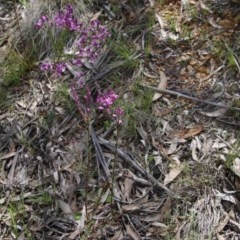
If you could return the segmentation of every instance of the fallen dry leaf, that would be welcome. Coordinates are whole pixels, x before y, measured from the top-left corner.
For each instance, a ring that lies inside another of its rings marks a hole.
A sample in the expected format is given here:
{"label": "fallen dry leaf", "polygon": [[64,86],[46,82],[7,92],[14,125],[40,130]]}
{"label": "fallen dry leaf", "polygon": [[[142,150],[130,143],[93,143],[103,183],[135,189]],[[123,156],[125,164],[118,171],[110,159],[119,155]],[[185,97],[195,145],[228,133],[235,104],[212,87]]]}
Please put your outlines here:
{"label": "fallen dry leaf", "polygon": [[219,222],[216,228],[216,232],[218,233],[221,232],[228,223],[230,219],[230,216],[226,213],[225,212],[225,217]]}
{"label": "fallen dry leaf", "polygon": [[177,176],[181,173],[183,169],[183,165],[181,163],[177,158],[177,156],[176,158],[175,156],[171,158],[176,161],[170,165],[170,170],[168,174],[166,174],[164,181],[164,185],[166,185],[173,181],[173,180],[177,178]]}
{"label": "fallen dry leaf", "polygon": [[137,240],[141,239],[139,234],[135,231],[131,225],[126,225],[126,231],[133,240]]}
{"label": "fallen dry leaf", "polygon": [[226,238],[221,235],[217,233],[217,239],[220,240],[226,240]]}
{"label": "fallen dry leaf", "polygon": [[[157,88],[160,90],[162,90],[166,89],[167,85],[167,78],[164,72],[160,71],[160,80]],[[161,93],[155,93],[153,97],[152,101],[155,101],[159,99],[162,95]]]}
{"label": "fallen dry leaf", "polygon": [[226,113],[227,109],[228,108],[221,108],[217,110],[212,112],[205,112],[201,111],[200,113],[206,116],[211,117],[219,117]]}
{"label": "fallen dry leaf", "polygon": [[202,133],[203,128],[203,124],[199,124],[201,125],[197,125],[189,129],[187,129],[186,133],[183,134],[182,138],[187,138],[192,137],[200,133],[201,131]]}
{"label": "fallen dry leaf", "polygon": [[192,150],[192,157],[195,161],[199,162],[199,159],[197,153],[197,143],[195,139],[193,139],[190,145],[190,149]]}
{"label": "fallen dry leaf", "polygon": [[232,169],[232,170],[236,175],[240,177],[240,158],[235,158],[233,162]]}

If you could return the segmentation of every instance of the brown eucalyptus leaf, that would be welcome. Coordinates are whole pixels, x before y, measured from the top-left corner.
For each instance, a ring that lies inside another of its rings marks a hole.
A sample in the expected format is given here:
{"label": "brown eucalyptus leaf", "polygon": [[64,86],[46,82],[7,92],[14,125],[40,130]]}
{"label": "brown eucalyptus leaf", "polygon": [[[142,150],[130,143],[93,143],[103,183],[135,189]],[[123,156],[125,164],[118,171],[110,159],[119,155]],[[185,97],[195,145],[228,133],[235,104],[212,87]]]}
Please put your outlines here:
{"label": "brown eucalyptus leaf", "polygon": [[183,134],[182,138],[185,138],[183,139],[187,138],[192,137],[200,133],[200,131],[201,133],[203,129],[203,125],[201,124],[199,125],[197,125],[189,129],[187,129],[187,131]]}

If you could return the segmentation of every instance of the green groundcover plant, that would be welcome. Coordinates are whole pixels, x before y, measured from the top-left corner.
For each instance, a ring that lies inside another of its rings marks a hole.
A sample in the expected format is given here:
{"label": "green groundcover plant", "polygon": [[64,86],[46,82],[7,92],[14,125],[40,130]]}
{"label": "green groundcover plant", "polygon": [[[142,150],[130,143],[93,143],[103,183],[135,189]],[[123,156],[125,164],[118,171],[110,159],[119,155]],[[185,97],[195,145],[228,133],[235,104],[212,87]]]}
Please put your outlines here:
{"label": "green groundcover plant", "polygon": [[[67,56],[63,53],[63,57],[58,57],[54,62],[48,61],[41,62],[40,67],[41,71],[48,73],[51,72],[60,77],[66,70],[69,63],[81,69],[81,67],[84,63],[93,64],[97,61],[100,54],[106,41],[111,35],[107,28],[104,26],[97,20],[90,21],[89,23],[85,24],[74,17],[73,8],[69,3],[64,9],[51,18],[45,15],[42,15],[35,24],[36,28],[46,30],[50,28],[56,28],[61,31],[67,31],[77,36],[74,42],[75,51]],[[107,89],[103,92],[98,89],[97,98],[93,99],[91,95],[91,91],[90,87],[85,80],[85,75],[81,70],[75,74],[75,78],[70,85],[71,93],[81,116],[87,123],[91,118],[93,110],[99,110],[104,112],[119,125],[122,124],[122,119],[124,112],[122,108],[116,105],[116,102],[119,96],[111,89]]]}

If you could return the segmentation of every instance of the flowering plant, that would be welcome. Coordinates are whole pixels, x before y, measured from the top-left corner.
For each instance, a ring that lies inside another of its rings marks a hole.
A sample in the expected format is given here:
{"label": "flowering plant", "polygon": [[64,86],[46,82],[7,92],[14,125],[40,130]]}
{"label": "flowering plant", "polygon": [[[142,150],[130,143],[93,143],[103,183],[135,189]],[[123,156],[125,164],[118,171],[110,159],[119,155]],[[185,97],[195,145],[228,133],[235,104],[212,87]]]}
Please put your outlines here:
{"label": "flowering plant", "polygon": [[[61,30],[69,30],[72,34],[74,33],[78,36],[74,46],[75,50],[74,54],[70,54],[70,62],[74,65],[81,66],[83,62],[87,62],[92,64],[96,61],[102,50],[101,46],[102,47],[110,36],[110,33],[105,26],[102,26],[98,20],[93,20],[88,24],[84,24],[80,22],[74,17],[73,12],[73,7],[69,4],[64,10],[59,12],[51,19],[47,16],[44,15],[39,18],[35,25],[39,29],[45,26],[48,27],[55,27]],[[56,71],[57,75],[61,75],[66,69],[66,64],[62,63],[47,63],[43,62],[41,65],[41,69],[47,72],[52,71]]]}
{"label": "flowering plant", "polygon": [[[101,25],[98,20],[91,21],[87,24],[81,23],[78,19],[74,17],[72,5],[68,4],[65,9],[59,12],[52,18],[44,15],[39,18],[35,25],[39,29],[46,27],[55,27],[61,30],[66,30],[76,34],[77,38],[74,43],[73,49],[75,48],[74,54],[71,54],[69,58],[61,59],[58,61],[53,63],[50,61],[42,62],[40,65],[40,69],[45,72],[54,72],[57,76],[61,76],[67,68],[67,62],[79,67],[84,63],[94,64],[101,52],[106,41],[110,37],[110,33],[105,26]],[[76,79],[71,85],[70,89],[74,100],[83,119],[87,121],[91,117],[91,113],[94,107],[96,106],[98,110],[106,112],[111,118],[115,120],[117,124],[122,124],[123,109],[115,106],[118,96],[113,90],[106,91],[98,94],[98,95],[95,103],[91,95],[90,87],[85,83],[84,75],[81,71],[76,74]]]}

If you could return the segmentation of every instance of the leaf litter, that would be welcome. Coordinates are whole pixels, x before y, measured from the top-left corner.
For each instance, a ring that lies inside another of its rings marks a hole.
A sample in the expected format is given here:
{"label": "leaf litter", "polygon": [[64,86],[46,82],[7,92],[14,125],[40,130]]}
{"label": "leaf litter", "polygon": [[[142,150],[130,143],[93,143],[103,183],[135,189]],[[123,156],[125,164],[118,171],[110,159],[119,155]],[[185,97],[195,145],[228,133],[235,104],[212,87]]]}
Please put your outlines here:
{"label": "leaf litter", "polygon": [[[62,99],[57,99],[56,94],[59,85],[67,79],[55,79],[53,75],[47,79],[43,76],[30,75],[27,81],[10,92],[12,107],[0,112],[0,160],[1,164],[0,181],[1,196],[0,229],[3,238],[27,239],[27,234],[37,239],[203,239],[235,239],[240,237],[239,216],[239,138],[237,130],[229,124],[238,121],[239,105],[232,105],[234,94],[231,86],[238,81],[238,70],[237,57],[239,50],[235,41],[239,35],[237,17],[229,15],[236,3],[230,3],[224,11],[221,1],[191,1],[171,1],[167,4],[161,4],[156,1],[126,1],[122,3],[118,14],[113,13],[115,1],[109,1],[108,5],[92,2],[93,13],[86,11],[86,18],[104,18],[107,22],[110,18],[117,32],[129,37],[135,36],[134,43],[137,49],[144,45],[146,34],[137,30],[131,36],[132,26],[143,26],[153,40],[149,42],[149,59],[145,55],[145,49],[134,57],[142,62],[137,72],[125,70],[124,61],[110,62],[113,56],[110,50],[103,59],[102,70],[94,75],[95,70],[90,66],[85,66],[93,77],[90,81],[102,83],[104,78],[118,71],[127,85],[120,87],[122,91],[126,91],[129,99],[135,99],[132,82],[136,81],[135,72],[141,80],[137,87],[151,90],[151,100],[146,113],[136,108],[141,114],[134,121],[136,125],[136,133],[134,137],[129,136],[124,128],[120,131],[121,141],[116,142],[116,134],[114,130],[106,130],[100,123],[101,117],[94,119],[89,129],[91,141],[83,123],[73,108],[67,109]],[[5,25],[10,18],[4,15],[5,4],[1,4],[1,28],[7,33],[1,43],[10,35]],[[150,27],[143,24],[152,10],[154,17],[154,24]],[[86,179],[86,159],[89,155],[91,160],[89,175]],[[230,61],[231,49],[235,51],[233,61]],[[70,76],[74,75],[74,71],[69,67]],[[215,119],[226,122],[220,125]],[[227,42],[221,46],[217,46],[221,41]],[[220,92],[218,82],[223,84]],[[17,11],[24,11],[18,6]]]}

